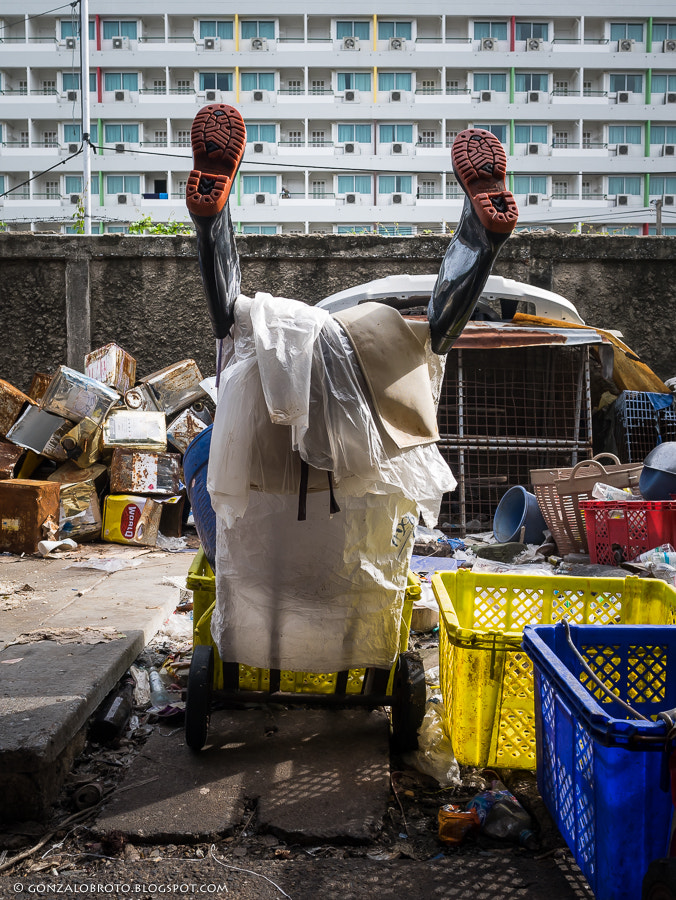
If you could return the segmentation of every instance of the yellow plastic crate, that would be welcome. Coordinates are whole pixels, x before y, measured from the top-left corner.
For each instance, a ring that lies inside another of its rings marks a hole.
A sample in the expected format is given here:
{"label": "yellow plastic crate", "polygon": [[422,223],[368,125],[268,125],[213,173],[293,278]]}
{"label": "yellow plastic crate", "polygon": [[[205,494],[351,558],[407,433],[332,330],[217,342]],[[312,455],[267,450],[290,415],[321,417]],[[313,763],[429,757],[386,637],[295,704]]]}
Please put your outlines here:
{"label": "yellow plastic crate", "polygon": [[[210,632],[211,616],[216,602],[215,576],[201,547],[188,570],[187,588],[193,591],[193,645],[209,644],[214,648],[215,662],[220,663],[220,658]],[[311,693],[334,693],[338,673],[315,673],[286,671],[282,670],[279,689],[286,692]],[[413,604],[421,595],[420,579],[409,571],[402,615],[399,648],[400,652],[407,651]],[[261,669],[239,664],[239,686],[241,690],[269,690],[269,669]],[[365,669],[354,669],[348,672],[347,694],[361,692]],[[223,670],[220,664],[216,664],[214,670],[214,688],[223,689]],[[394,670],[390,674],[388,689],[390,694]]]}
{"label": "yellow plastic crate", "polygon": [[585,578],[581,577],[475,573],[466,568],[453,572],[439,572],[432,577],[432,585],[440,610],[439,652],[441,689],[444,703],[444,728],[451,741],[455,757],[460,764],[485,767],[535,769],[534,685],[532,663],[521,647],[523,627],[527,624],[553,624],[566,617],[573,624],[676,624],[676,591],[664,581],[632,577],[622,578]]}

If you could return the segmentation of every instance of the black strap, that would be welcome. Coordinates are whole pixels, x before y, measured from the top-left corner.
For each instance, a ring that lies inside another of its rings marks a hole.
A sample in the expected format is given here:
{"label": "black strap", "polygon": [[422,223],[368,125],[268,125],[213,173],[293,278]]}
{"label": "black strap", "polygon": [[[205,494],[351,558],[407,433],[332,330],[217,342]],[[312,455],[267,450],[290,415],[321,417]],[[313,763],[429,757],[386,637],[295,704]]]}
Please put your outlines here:
{"label": "black strap", "polygon": [[309,468],[308,463],[301,458],[300,482],[298,512],[298,521],[306,521],[307,492],[308,490]]}
{"label": "black strap", "polygon": [[340,508],[335,498],[333,480],[331,471],[327,471],[329,488],[330,498],[330,513],[333,514],[340,512]]}

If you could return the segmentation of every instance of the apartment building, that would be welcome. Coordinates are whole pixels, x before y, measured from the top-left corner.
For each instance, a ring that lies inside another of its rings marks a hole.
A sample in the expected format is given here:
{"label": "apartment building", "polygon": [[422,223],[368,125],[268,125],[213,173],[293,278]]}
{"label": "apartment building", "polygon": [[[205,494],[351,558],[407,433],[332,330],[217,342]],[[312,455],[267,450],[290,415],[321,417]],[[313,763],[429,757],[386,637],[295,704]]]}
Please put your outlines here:
{"label": "apartment building", "polygon": [[[248,126],[248,145],[231,201],[233,219],[243,233],[436,233],[454,228],[464,199],[451,169],[450,150],[455,134],[468,127],[485,127],[498,136],[507,150],[510,186],[521,208],[520,227],[636,233],[676,233],[676,8],[671,0],[651,0],[645,10],[624,0],[569,3],[564,10],[542,0],[478,0],[473,5],[395,0],[367,4],[255,0],[245,8],[226,0],[88,2],[88,60],[81,64],[79,4],[54,9],[52,3],[24,0],[19,11],[6,0],[0,5],[0,219],[9,230],[77,231],[83,192],[90,191],[93,231],[123,231],[147,215],[154,222],[189,221],[183,197],[191,164],[190,127],[201,106],[217,101],[238,106]],[[89,87],[90,145],[83,144],[81,101],[84,78]],[[89,153],[90,183],[84,184],[83,153]]]}

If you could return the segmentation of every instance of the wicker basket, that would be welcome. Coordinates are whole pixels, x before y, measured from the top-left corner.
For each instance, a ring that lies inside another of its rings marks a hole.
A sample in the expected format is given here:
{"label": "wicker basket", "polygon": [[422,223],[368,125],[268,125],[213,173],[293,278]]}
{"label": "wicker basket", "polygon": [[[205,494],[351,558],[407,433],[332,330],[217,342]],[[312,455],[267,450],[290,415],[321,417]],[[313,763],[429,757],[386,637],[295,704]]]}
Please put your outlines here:
{"label": "wicker basket", "polygon": [[[642,464],[622,464],[614,454],[602,453],[589,460],[583,460],[572,468],[531,470],[531,479],[537,501],[561,556],[573,552],[588,553],[588,547],[584,517],[579,507],[579,501],[591,499],[594,485],[600,482],[619,488],[629,488],[637,494]],[[604,466],[598,459],[607,457],[612,459],[614,464]]]}

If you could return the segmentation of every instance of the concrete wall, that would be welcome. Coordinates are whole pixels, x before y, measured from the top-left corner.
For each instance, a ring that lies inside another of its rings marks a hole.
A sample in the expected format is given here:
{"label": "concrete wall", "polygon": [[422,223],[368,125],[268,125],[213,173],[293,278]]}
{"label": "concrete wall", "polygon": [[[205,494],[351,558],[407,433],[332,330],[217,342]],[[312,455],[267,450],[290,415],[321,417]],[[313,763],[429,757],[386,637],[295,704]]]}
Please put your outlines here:
{"label": "concrete wall", "polygon": [[[60,363],[80,368],[83,351],[115,341],[137,358],[139,376],[186,357],[195,358],[205,376],[214,373],[214,345],[202,290],[194,237],[176,237],[106,235],[93,237],[2,233],[0,237],[0,320],[4,334],[0,344],[0,377],[26,391],[35,371],[51,373]],[[573,301],[586,323],[622,331],[629,346],[663,379],[676,375],[676,358],[672,349],[672,320],[676,307],[676,241],[668,237],[570,236],[544,233],[514,235],[504,246],[493,272],[555,291]],[[406,238],[319,235],[238,238],[244,294],[261,290],[314,303],[331,293],[393,273],[423,274],[436,272],[450,238],[441,236]],[[89,281],[91,328],[86,329],[87,306],[84,295]]]}

